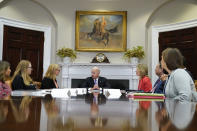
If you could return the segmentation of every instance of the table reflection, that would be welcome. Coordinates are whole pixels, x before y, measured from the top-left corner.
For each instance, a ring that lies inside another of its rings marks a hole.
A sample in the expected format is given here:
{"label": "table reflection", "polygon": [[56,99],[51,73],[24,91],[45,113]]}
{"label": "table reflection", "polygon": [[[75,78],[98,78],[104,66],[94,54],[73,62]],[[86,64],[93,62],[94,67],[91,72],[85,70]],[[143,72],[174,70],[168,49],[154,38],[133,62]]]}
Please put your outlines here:
{"label": "table reflection", "polygon": [[59,112],[59,107],[56,102],[56,99],[52,99],[54,98],[49,94],[47,94],[42,100],[42,104],[48,117],[49,118],[53,118],[57,116],[58,116]]}
{"label": "table reflection", "polygon": [[30,96],[27,96],[23,97],[18,97],[10,100],[10,102],[9,100],[12,111],[14,117],[17,123],[22,123],[27,121],[29,117],[30,113],[30,109],[29,104],[31,103],[32,99]]}
{"label": "table reflection", "polygon": [[20,130],[27,129],[31,128],[31,130],[39,130],[40,124],[40,103],[41,105],[40,100],[39,98],[33,98],[30,96],[24,96],[19,97],[9,97],[9,99],[1,99],[0,102],[0,130],[4,131],[4,130],[8,131],[9,130]]}
{"label": "table reflection", "polygon": [[171,122],[169,118],[168,111],[166,110],[164,102],[156,102],[155,104],[157,105],[158,109],[155,114],[155,118],[157,123],[159,127],[159,130],[164,131],[166,131],[169,127],[171,124]]}
{"label": "table reflection", "polygon": [[2,123],[6,121],[8,113],[8,103],[6,101],[2,101],[1,103],[0,101],[0,123]]}
{"label": "table reflection", "polygon": [[[50,94],[41,97],[37,96],[12,96],[8,98],[0,100],[0,131],[8,130],[12,130],[45,131],[64,131],[68,130],[71,131],[96,131],[100,130],[107,131],[146,131],[150,130],[155,131],[167,131],[171,130],[175,131],[184,130],[193,131],[191,130],[196,130],[197,116],[197,112],[196,103],[192,102],[183,102],[167,99],[164,101],[136,100],[127,98],[125,93],[121,93],[118,98],[113,97],[116,96],[110,92],[104,91],[103,92],[83,93],[77,95],[64,98],[55,98]],[[110,98],[110,93],[115,96]]]}
{"label": "table reflection", "polygon": [[99,105],[104,104],[106,104],[106,98],[104,94],[102,93],[94,92],[90,94],[86,94],[86,95],[85,99],[86,103],[90,104],[90,112],[91,116],[90,117],[90,121],[93,127],[98,127],[100,128],[106,126],[107,122],[108,122],[108,118],[100,116],[99,115]]}

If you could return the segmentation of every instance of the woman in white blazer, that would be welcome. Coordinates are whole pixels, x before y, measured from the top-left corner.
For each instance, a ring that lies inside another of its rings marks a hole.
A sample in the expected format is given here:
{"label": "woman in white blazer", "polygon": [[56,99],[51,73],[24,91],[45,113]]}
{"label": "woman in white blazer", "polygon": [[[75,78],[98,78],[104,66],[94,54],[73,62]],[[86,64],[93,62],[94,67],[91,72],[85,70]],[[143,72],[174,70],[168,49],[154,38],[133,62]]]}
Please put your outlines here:
{"label": "woman in white blazer", "polygon": [[178,49],[174,48],[166,48],[162,53],[162,58],[161,63],[163,68],[167,71],[168,71],[169,75],[168,79],[167,79],[164,91],[166,97],[168,98],[172,98],[180,100],[192,100],[193,97],[196,92],[194,92],[195,90],[195,86],[193,81],[190,75],[183,69],[182,70],[183,64],[183,57],[181,53]]}

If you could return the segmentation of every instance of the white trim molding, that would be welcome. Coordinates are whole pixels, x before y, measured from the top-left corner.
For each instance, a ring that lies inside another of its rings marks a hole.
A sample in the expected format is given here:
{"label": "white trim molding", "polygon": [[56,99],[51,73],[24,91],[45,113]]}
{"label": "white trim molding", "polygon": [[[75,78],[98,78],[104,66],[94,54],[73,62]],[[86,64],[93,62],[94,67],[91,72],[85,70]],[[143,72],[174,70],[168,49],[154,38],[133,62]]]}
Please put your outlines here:
{"label": "white trim molding", "polygon": [[8,19],[6,18],[0,17],[0,60],[2,60],[3,48],[3,41],[4,25],[6,25],[20,28],[33,30],[40,31],[44,32],[44,44],[43,61],[43,73],[44,75],[47,69],[50,64],[51,60],[51,27],[49,26],[42,25],[30,23],[21,21]]}
{"label": "white trim molding", "polygon": [[177,30],[184,29],[188,28],[197,27],[197,19],[196,19],[194,20],[193,20],[177,23],[163,25],[157,26],[152,26],[152,49],[151,47],[152,51],[152,68],[151,66],[152,70],[151,74],[152,76],[152,82],[155,82],[157,78],[156,74],[155,73],[155,66],[158,64],[159,60],[159,40],[158,42],[159,37],[159,33],[162,32],[172,31]]}

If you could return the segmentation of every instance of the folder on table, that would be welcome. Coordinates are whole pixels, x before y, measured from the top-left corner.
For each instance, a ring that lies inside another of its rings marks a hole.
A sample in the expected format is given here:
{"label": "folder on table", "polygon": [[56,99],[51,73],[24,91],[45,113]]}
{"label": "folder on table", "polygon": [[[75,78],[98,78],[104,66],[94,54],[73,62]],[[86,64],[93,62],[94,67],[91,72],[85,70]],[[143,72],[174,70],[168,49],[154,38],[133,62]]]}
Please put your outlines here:
{"label": "folder on table", "polygon": [[164,94],[149,93],[130,93],[126,96],[129,98],[138,99],[165,99],[165,98]]}

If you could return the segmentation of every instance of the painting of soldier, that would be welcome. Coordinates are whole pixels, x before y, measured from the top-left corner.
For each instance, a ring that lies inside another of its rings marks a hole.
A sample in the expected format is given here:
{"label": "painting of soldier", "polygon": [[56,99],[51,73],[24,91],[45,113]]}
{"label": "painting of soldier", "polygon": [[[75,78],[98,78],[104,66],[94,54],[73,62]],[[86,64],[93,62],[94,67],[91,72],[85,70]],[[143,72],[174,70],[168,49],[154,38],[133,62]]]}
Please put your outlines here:
{"label": "painting of soldier", "polygon": [[125,11],[117,12],[99,12],[81,11],[77,11],[76,20],[76,50],[81,51],[125,51],[126,47],[126,13]]}

